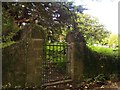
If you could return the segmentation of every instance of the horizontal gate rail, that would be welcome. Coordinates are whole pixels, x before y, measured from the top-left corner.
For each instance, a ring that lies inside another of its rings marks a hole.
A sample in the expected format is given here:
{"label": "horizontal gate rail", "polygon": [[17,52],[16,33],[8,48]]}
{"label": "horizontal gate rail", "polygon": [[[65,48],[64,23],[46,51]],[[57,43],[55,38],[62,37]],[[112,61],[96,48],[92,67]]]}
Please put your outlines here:
{"label": "horizontal gate rail", "polygon": [[64,80],[55,82],[46,83],[42,85],[42,87],[55,85],[59,84],[68,83],[72,82],[74,80],[70,79],[66,79],[68,80]]}

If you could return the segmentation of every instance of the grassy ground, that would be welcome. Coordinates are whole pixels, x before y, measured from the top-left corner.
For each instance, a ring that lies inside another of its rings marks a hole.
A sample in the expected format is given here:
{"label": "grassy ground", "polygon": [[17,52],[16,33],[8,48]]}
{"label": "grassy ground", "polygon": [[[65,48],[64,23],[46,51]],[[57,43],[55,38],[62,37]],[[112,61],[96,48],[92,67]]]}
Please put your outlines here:
{"label": "grassy ground", "polygon": [[115,48],[113,49],[114,48],[109,48],[97,46],[91,46],[93,45],[87,47],[91,48],[90,49],[98,53],[106,55],[113,55]]}

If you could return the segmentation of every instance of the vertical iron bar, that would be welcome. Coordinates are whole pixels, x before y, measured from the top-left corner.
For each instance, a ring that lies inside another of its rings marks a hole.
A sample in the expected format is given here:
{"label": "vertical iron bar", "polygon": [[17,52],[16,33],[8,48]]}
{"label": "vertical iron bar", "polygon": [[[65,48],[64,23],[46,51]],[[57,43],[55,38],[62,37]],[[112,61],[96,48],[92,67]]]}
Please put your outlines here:
{"label": "vertical iron bar", "polygon": [[61,62],[61,42],[59,46],[60,46],[60,64]]}
{"label": "vertical iron bar", "polygon": [[46,68],[46,43],[44,43],[43,52],[43,59],[44,57],[43,62],[43,69],[42,67],[43,71],[43,85],[45,83],[46,79],[45,75],[46,73],[45,66]]}
{"label": "vertical iron bar", "polygon": [[47,66],[47,82],[49,82],[49,77],[48,79],[49,75],[49,72],[51,68],[50,67],[50,43],[48,43],[48,50],[49,48],[48,53]]}

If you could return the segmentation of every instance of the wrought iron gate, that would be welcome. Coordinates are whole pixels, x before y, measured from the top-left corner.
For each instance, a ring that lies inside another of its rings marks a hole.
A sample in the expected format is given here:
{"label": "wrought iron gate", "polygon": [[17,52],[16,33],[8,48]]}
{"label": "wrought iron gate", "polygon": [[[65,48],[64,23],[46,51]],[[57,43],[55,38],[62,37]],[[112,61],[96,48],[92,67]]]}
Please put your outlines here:
{"label": "wrought iron gate", "polygon": [[71,74],[69,72],[70,61],[68,59],[68,51],[69,45],[65,43],[48,43],[44,45],[44,54],[43,69],[43,79],[42,81],[43,85],[50,85],[56,83],[65,82],[65,80],[68,80],[68,82],[71,78]]}

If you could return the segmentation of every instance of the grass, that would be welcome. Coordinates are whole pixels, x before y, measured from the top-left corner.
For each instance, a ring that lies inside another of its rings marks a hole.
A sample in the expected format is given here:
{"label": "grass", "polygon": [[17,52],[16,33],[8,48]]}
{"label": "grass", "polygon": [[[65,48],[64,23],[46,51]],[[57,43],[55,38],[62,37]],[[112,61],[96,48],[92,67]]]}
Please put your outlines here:
{"label": "grass", "polygon": [[93,51],[94,51],[99,54],[109,55],[113,55],[114,51],[114,49],[112,48],[101,47],[97,46],[94,46],[90,45],[92,46],[87,46]]}

